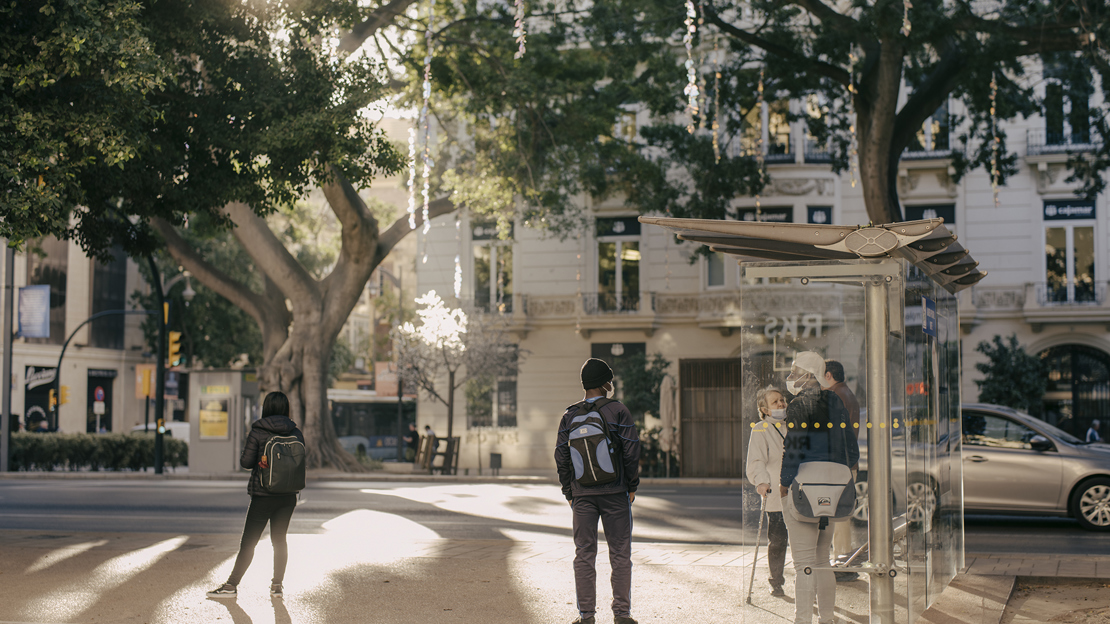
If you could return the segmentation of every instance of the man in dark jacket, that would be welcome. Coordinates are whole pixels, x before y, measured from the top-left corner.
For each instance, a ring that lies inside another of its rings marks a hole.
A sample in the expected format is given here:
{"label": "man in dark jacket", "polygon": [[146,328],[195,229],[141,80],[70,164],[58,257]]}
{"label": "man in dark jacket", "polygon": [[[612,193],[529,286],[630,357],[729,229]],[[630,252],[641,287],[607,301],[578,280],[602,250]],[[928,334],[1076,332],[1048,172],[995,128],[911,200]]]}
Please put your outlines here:
{"label": "man in dark jacket", "polygon": [[258,542],[267,524],[271,526],[271,538],[274,554],[274,574],[271,582],[270,595],[276,597],[283,596],[283,580],[288,559],[287,532],[297,501],[298,493],[284,494],[272,494],[262,487],[261,475],[269,460],[263,453],[267,441],[274,436],[293,436],[304,445],[304,435],[289,417],[289,400],[283,393],[273,392],[268,394],[263,403],[262,417],[253,423],[241,454],[240,462],[241,468],[253,470],[246,489],[251,498],[246,518],[240,549],[233,569],[226,583],[207,593],[210,598],[233,598],[237,596],[237,586],[251,563]]}
{"label": "man in dark jacket", "polygon": [[[558,432],[555,459],[563,493],[573,510],[573,537],[576,550],[574,569],[579,617],[574,624],[595,624],[596,584],[597,526],[599,518],[603,525],[610,555],[614,624],[637,624],[630,614],[632,505],[639,482],[640,443],[637,430],[629,410],[621,402],[604,400],[596,410],[607,424],[609,441],[617,450],[617,479],[613,482],[590,486],[583,485],[577,480],[569,442],[573,419],[579,414],[581,403],[570,406],[562,418]],[[612,370],[604,361],[591,358],[582,366],[581,377],[585,392],[584,403],[596,403],[614,391]]]}

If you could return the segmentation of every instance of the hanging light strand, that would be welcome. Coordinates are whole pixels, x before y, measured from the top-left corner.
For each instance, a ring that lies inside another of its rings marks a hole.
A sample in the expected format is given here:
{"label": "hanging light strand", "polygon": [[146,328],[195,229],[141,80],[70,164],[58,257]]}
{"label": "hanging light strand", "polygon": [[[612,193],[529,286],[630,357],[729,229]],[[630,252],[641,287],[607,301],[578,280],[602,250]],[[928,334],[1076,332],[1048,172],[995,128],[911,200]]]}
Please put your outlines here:
{"label": "hanging light strand", "polygon": [[909,37],[911,30],[911,23],[909,13],[910,10],[913,6],[910,0],[903,0],[904,11],[903,22],[901,33],[904,36]]}
{"label": "hanging light strand", "polygon": [[[423,202],[423,232],[426,236],[430,229],[429,210],[430,196],[430,176],[432,165],[429,142],[430,134],[429,111],[429,104],[431,92],[431,65],[433,44],[432,29],[434,18],[435,0],[429,0],[428,17],[428,22],[425,34],[426,55],[424,60],[423,105],[421,110],[420,121],[423,133],[422,139],[423,165],[422,175],[423,179],[423,188],[422,192]],[[425,247],[424,260],[426,262],[427,255]]]}
{"label": "hanging light strand", "polygon": [[454,293],[456,300],[461,296],[462,284],[461,251],[461,218],[456,210],[455,233],[457,248],[457,252],[455,257],[454,276]]}
{"label": "hanging light strand", "polygon": [[857,90],[854,80],[855,76],[855,70],[858,60],[853,47],[849,53],[850,79],[847,98],[850,140],[849,149],[849,162],[850,184],[853,189],[857,186],[858,160],[857,120],[854,105],[854,100]]}
{"label": "hanging light strand", "polygon": [[408,203],[408,223],[410,230],[416,229],[415,214],[416,210],[415,195],[417,173],[416,172],[416,137],[417,131],[416,126],[409,128],[408,146],[409,144],[409,178],[407,186],[409,194]]}
{"label": "hanging light strand", "polygon": [[514,56],[515,59],[520,59],[526,54],[526,31],[525,20],[526,12],[523,0],[515,0],[515,25],[512,35],[518,45],[518,49]]}
{"label": "hanging light strand", "polygon": [[999,193],[1000,170],[999,167],[999,155],[1001,144],[1001,139],[998,134],[997,129],[997,81],[996,74],[992,71],[990,102],[991,149],[991,185],[994,204],[996,208],[1000,206]]}
{"label": "hanging light strand", "polygon": [[711,127],[712,133],[712,145],[715,159],[715,163],[719,163],[721,155],[720,150],[719,130],[720,108],[719,104],[720,100],[720,81],[721,77],[719,51],[719,42],[720,38],[719,34],[714,40],[713,62],[714,64],[714,86],[713,109],[713,119]]}
{"label": "hanging light strand", "polygon": [[757,108],[760,118],[760,126],[757,144],[756,155],[757,169],[759,177],[759,190],[755,195],[756,221],[762,221],[761,200],[761,191],[763,186],[765,161],[764,156],[764,142],[763,138],[764,126],[763,122],[765,105],[764,94],[764,71],[765,67],[761,60],[757,93]]}
{"label": "hanging light strand", "polygon": [[690,114],[691,120],[687,127],[688,133],[693,133],[697,124],[699,91],[698,87],[697,68],[694,60],[693,45],[697,29],[697,11],[693,0],[686,0],[686,17],[685,21],[686,31],[683,41],[687,52],[687,60],[685,64],[688,81],[684,91],[687,101],[686,111]]}

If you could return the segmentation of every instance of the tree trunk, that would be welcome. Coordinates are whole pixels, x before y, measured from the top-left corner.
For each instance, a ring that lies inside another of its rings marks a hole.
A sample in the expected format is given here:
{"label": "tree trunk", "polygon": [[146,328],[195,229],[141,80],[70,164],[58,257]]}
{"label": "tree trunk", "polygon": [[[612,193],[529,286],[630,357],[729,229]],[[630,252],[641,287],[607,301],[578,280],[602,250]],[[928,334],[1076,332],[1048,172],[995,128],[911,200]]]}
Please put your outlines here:
{"label": "tree trunk", "polygon": [[868,71],[860,86],[860,91],[854,98],[857,119],[856,124],[860,177],[865,205],[869,219],[876,224],[898,222],[903,218],[896,187],[898,163],[901,154],[892,154],[894,127],[902,75],[903,47],[896,41],[891,40],[880,43],[876,65]]}

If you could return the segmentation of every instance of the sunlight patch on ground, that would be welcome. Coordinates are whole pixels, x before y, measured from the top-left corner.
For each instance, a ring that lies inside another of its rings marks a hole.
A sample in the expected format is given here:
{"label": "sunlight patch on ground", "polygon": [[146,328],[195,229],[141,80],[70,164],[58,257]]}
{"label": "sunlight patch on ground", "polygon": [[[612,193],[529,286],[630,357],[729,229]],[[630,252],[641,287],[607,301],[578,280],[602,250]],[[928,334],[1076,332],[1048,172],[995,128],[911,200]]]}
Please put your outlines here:
{"label": "sunlight patch on ground", "polygon": [[25,570],[23,574],[33,574],[47,569],[54,565],[73,557],[80,555],[92,549],[106,545],[108,541],[104,539],[68,546],[54,550],[42,556]]}
{"label": "sunlight patch on ground", "polygon": [[29,603],[22,616],[26,618],[43,619],[58,621],[73,621],[101,597],[151,567],[166,555],[182,546],[189,538],[185,536],[178,536],[110,559],[99,565],[81,580],[45,593]]}
{"label": "sunlight patch on ground", "polygon": [[362,493],[393,496],[432,505],[444,510],[468,515],[524,524],[564,529],[569,527],[569,513],[567,504],[559,488],[548,485],[516,485],[482,484],[467,487],[464,492],[456,486],[443,486],[412,488],[380,489],[361,489]]}

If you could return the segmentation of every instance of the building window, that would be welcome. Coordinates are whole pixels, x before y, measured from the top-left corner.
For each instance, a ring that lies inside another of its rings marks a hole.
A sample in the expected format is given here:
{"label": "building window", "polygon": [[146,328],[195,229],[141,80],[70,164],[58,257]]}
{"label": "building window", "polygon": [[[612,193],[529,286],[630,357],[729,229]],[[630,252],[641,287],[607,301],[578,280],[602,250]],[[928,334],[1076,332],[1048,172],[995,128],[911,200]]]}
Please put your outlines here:
{"label": "building window", "polygon": [[598,251],[598,261],[597,310],[609,312],[635,311],[639,309],[640,289],[640,223],[634,217],[597,219]]}
{"label": "building window", "polygon": [[1067,69],[1063,64],[1046,60],[1044,72],[1045,84],[1044,110],[1045,126],[1044,145],[1055,145],[1086,144],[1090,142],[1090,110],[1089,101],[1092,94],[1091,86],[1085,82],[1078,82],[1069,78]]}
{"label": "building window", "polygon": [[477,308],[489,312],[511,313],[513,293],[513,263],[512,230],[510,229],[509,240],[499,239],[496,226],[492,224],[477,224],[472,227],[473,253],[474,268],[473,273],[474,303]]}
{"label": "building window", "polygon": [[812,224],[827,225],[832,224],[832,219],[833,207],[829,206],[807,206],[807,222]]}
{"label": "building window", "polygon": [[766,122],[768,141],[766,154],[777,161],[794,160],[789,158],[792,154],[789,100],[778,100],[767,106]]}
{"label": "building window", "polygon": [[517,427],[517,379],[515,374],[502,376],[491,374],[473,378],[466,383],[464,387],[468,428],[489,427]]}
{"label": "building window", "polygon": [[1063,200],[1065,201],[1045,201],[1045,280],[1042,303],[1093,303],[1099,300],[1095,282],[1094,202]]}
{"label": "building window", "polygon": [[918,152],[946,152],[950,150],[949,118],[948,103],[944,101],[923,124],[906,151],[911,153]]}
{"label": "building window", "polygon": [[66,338],[65,314],[69,242],[50,237],[45,237],[30,247],[27,256],[27,285],[50,285],[50,338],[25,338],[30,343],[62,345]]}
{"label": "building window", "polygon": [[725,255],[720,252],[711,252],[705,257],[706,273],[706,286],[710,288],[724,287],[725,277]]}
{"label": "building window", "polygon": [[[95,262],[93,270],[91,313],[95,314],[106,311],[126,309],[126,280],[127,256],[118,246],[111,250],[112,259],[106,263]],[[124,348],[124,315],[110,315],[93,321],[90,325],[90,345],[94,347],[120,350]]]}

